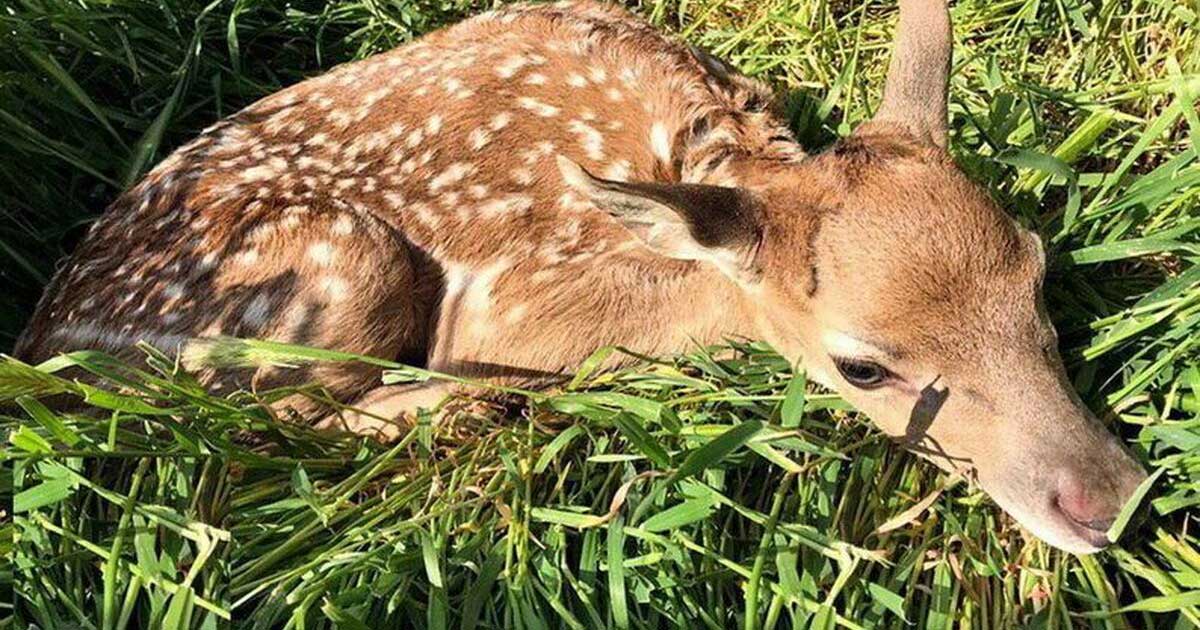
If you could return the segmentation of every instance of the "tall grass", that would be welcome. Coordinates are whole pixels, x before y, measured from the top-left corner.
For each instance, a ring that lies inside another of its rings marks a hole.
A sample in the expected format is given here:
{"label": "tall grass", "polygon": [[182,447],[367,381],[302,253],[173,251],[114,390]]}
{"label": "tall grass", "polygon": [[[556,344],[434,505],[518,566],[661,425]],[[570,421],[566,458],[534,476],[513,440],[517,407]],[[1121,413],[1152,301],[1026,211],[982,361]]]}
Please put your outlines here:
{"label": "tall grass", "polygon": [[[38,367],[0,363],[0,419],[8,436],[2,477],[7,507],[0,534],[13,605],[0,607],[0,628],[161,628],[622,627],[894,627],[1185,628],[1200,625],[1200,551],[1194,531],[1200,495],[1200,138],[1200,6],[1166,0],[957,2],[951,148],[960,163],[1051,246],[1048,299],[1076,387],[1159,477],[1116,548],[1085,559],[1056,552],[1021,533],[978,489],[932,470],[894,447],[833,395],[816,392],[765,346],[738,341],[612,374],[584,373],[567,391],[510,402],[462,404],[435,423],[430,417],[395,446],[312,432],[262,406],[290,391],[210,395],[160,354],[132,367],[84,352]],[[478,2],[105,2],[22,0],[0,10],[0,276],[12,308],[0,308],[0,346],[11,342],[57,261],[109,199],[175,146],[221,115],[329,66],[387,48],[478,8]],[[776,85],[799,138],[814,149],[849,131],[877,102],[894,15],[892,3],[696,0],[635,5],[639,14]],[[283,363],[343,357],[245,341],[246,357]],[[55,413],[38,400],[55,393],[84,398],[92,414]],[[69,364],[107,377],[95,389],[56,377]],[[434,377],[393,365],[397,378]]]}

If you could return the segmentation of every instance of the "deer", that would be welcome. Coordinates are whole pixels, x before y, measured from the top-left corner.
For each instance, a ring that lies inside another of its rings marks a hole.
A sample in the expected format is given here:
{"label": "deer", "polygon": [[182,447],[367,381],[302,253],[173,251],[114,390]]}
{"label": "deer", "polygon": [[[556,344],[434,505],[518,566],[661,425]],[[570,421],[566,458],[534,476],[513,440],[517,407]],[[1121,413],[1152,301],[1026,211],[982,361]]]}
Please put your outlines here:
{"label": "deer", "polygon": [[[388,358],[481,382],[547,388],[601,346],[617,345],[656,357],[735,337],[763,340],[868,416],[881,431],[945,470],[967,470],[1000,507],[1039,539],[1068,552],[1093,553],[1109,544],[1106,532],[1146,472],[1085,405],[1069,383],[1042,295],[1046,264],[1043,244],[956,167],[947,146],[952,34],[947,0],[899,0],[899,20],[881,103],[872,118],[819,153],[803,150],[778,113],[771,88],[697,48],[678,43],[616,5],[579,1],[501,7],[283,89],[214,124],[168,156],[107,209],[51,281],[13,353],[30,362],[84,347],[127,356],[139,342],[176,352],[189,340],[226,336],[261,338]],[[204,369],[198,376],[215,389],[317,382],[356,411],[316,417],[315,425],[394,439],[416,414],[464,391],[454,382],[382,384],[376,367],[338,362],[299,368]]]}

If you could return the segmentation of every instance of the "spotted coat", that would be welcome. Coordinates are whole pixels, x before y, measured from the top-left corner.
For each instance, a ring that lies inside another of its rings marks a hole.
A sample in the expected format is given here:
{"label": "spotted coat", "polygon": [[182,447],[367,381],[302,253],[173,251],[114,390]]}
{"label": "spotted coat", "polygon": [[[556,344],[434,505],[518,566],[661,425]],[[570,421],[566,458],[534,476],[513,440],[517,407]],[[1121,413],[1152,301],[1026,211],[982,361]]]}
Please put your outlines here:
{"label": "spotted coat", "polygon": [[[690,295],[693,283],[708,281],[694,261],[663,260],[566,182],[555,161],[561,155],[606,179],[729,183],[736,177],[724,166],[734,155],[757,152],[788,160],[798,153],[785,130],[766,109],[770,92],[712,57],[669,40],[618,7],[586,2],[509,7],[474,17],[387,53],[345,65],[276,93],[217,123],[169,156],[109,208],[53,280],[17,349],[18,356],[37,361],[61,350],[89,347],[123,354],[143,340],[171,352],[193,338],[223,335],[261,337],[398,358],[483,377],[550,374],[564,369],[601,344],[622,342],[647,352],[673,350],[693,339],[713,339],[730,330],[690,313],[727,308],[720,297]],[[271,371],[270,385],[319,376],[333,391],[349,397],[371,388],[378,375],[367,369],[335,368],[319,373]],[[681,322],[669,336],[646,332],[664,294],[682,299]],[[608,314],[606,327],[592,325],[598,314]],[[214,384],[232,386],[207,371]]]}

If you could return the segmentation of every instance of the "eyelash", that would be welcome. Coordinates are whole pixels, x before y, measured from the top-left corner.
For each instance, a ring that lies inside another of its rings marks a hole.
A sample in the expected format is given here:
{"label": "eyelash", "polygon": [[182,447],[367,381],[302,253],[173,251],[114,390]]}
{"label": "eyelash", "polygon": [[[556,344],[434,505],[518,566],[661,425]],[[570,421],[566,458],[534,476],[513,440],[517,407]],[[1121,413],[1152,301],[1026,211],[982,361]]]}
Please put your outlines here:
{"label": "eyelash", "polygon": [[[852,385],[861,389],[868,390],[876,389],[889,383],[894,378],[894,374],[881,365],[873,361],[852,359],[843,357],[833,357],[834,363],[842,377]],[[852,369],[873,371],[869,379],[860,373],[853,374]]]}

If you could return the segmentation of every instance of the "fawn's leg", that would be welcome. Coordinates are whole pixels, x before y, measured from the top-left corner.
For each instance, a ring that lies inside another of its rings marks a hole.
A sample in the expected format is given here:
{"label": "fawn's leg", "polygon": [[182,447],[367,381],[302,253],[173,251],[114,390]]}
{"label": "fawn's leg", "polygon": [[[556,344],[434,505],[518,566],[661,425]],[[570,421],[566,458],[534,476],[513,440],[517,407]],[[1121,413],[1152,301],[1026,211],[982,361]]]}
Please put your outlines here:
{"label": "fawn's leg", "polygon": [[316,426],[320,428],[340,429],[374,437],[382,441],[392,441],[403,435],[415,422],[415,414],[420,409],[433,409],[456,392],[453,383],[431,381],[423,383],[411,383],[380,386],[367,392],[347,409],[326,418]]}
{"label": "fawn's leg", "polygon": [[[198,330],[203,336],[220,335],[266,339],[396,360],[423,355],[427,332],[429,301],[423,295],[408,246],[400,236],[370,215],[334,208],[312,208],[292,218],[282,217],[280,225],[251,241],[237,244],[244,258],[251,251],[254,265],[235,265],[220,269],[212,281],[212,296],[204,310],[213,321]],[[380,387],[380,367],[352,361],[310,364],[298,367],[262,367],[252,370],[212,371],[205,375],[214,384],[257,390],[317,382],[339,401],[351,402]],[[309,417],[329,410],[304,396],[292,396],[276,405]]]}

